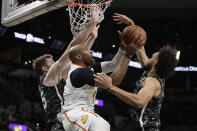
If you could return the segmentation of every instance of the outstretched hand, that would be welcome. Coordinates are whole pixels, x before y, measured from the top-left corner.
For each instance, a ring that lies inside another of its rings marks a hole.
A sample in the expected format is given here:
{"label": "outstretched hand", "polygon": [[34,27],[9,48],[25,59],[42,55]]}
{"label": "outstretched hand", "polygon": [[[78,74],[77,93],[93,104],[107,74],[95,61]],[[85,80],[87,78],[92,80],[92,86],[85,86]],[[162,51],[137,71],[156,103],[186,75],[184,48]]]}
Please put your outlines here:
{"label": "outstretched hand", "polygon": [[113,17],[112,15],[114,21],[118,22],[115,24],[121,24],[134,25],[134,24],[133,20],[126,16],[118,13],[114,13]]}
{"label": "outstretched hand", "polygon": [[92,20],[96,25],[100,24],[103,20],[105,18],[101,18],[99,17],[100,11],[100,10],[97,6],[96,4],[92,4],[90,8],[91,10]]}
{"label": "outstretched hand", "polygon": [[103,72],[101,73],[94,74],[94,77],[96,78],[94,78],[96,86],[98,86],[98,87],[106,89],[112,86],[112,79],[104,73]]}

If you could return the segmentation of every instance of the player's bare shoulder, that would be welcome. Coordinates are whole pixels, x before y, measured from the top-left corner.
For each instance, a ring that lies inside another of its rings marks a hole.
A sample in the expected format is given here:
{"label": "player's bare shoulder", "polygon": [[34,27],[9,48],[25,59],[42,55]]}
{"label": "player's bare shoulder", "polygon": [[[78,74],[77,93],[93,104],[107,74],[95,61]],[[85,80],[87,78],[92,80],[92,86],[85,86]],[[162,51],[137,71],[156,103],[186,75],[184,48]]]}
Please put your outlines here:
{"label": "player's bare shoulder", "polygon": [[154,77],[147,77],[143,84],[144,85],[148,86],[147,85],[151,86],[154,91],[155,89],[154,97],[155,97],[159,96],[161,92],[161,88],[162,88],[160,83],[158,79]]}

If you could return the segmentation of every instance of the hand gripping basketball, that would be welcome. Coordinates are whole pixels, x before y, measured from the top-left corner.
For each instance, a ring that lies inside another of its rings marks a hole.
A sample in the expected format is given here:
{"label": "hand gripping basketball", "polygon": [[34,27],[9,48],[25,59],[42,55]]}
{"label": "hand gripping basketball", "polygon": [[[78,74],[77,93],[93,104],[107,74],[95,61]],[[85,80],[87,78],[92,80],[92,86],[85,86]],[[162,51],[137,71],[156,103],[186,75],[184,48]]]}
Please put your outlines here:
{"label": "hand gripping basketball", "polygon": [[147,38],[146,31],[145,33],[144,29],[139,26],[135,25],[130,25],[132,26],[128,26],[123,30],[122,34],[122,38],[125,42],[127,44],[134,44],[132,43],[136,41],[132,40],[135,39],[136,36],[139,40],[140,38],[143,39],[146,43]]}
{"label": "hand gripping basketball", "polygon": [[118,31],[120,39],[121,39],[121,46],[120,44],[121,48],[122,48],[127,51],[127,54],[134,55],[137,50],[141,48],[141,47],[145,45],[147,38],[146,33],[141,27],[133,25],[132,27],[130,26],[126,27],[122,33],[119,31]]}

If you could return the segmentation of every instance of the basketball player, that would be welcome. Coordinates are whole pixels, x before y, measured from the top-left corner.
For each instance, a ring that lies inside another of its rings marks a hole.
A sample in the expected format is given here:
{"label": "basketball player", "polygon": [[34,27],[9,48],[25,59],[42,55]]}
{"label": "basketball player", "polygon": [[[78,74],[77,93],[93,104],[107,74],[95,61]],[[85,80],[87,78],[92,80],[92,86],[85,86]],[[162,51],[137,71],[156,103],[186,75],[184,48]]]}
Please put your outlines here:
{"label": "basketball player", "polygon": [[[100,87],[107,89],[116,96],[131,106],[131,118],[132,120],[131,125],[133,131],[159,131],[160,125],[160,117],[159,117],[163,99],[164,98],[164,94],[165,78],[169,77],[173,74],[174,70],[178,63],[178,61],[176,57],[177,51],[169,46],[163,46],[158,52],[154,53],[150,59],[146,55],[144,47],[143,47],[136,52],[138,59],[142,66],[144,70],[143,74],[137,83],[133,93],[128,92],[121,89],[113,85],[112,86],[111,78],[106,75],[107,74],[101,73],[95,76],[95,82],[100,83]],[[115,13],[115,21],[118,21],[118,25],[123,23],[128,24],[133,24],[133,21],[124,15],[119,14]],[[123,78],[126,71],[121,74]]]}
{"label": "basketball player", "polygon": [[[92,52],[88,49],[80,45],[72,47],[69,53],[69,57],[72,62],[71,68],[68,74],[66,82],[67,84],[64,90],[64,104],[62,110],[62,115],[60,119],[64,126],[65,131],[77,131],[82,130],[87,131],[110,131],[110,126],[107,121],[94,112],[94,104],[95,98],[97,91],[97,84],[94,80],[93,74],[100,72],[113,72],[116,68],[120,68],[119,65],[122,67],[127,67],[130,61],[130,57],[127,54],[127,45],[123,45],[115,56],[112,61],[108,61],[99,63],[95,63],[95,61],[92,56]],[[117,74],[122,72],[118,72],[112,76],[114,80],[114,84],[119,84],[121,80],[119,78]],[[139,43],[136,37],[132,42]]]}
{"label": "basketball player", "polygon": [[[61,105],[63,92],[65,84],[66,84],[65,81],[67,77],[67,74],[70,68],[70,61],[68,57],[68,52],[69,50],[72,46],[80,44],[89,49],[90,49],[93,44],[94,40],[97,38],[97,34],[99,26],[98,25],[102,20],[95,17],[96,12],[93,12],[93,18],[91,22],[73,39],[61,57],[55,62],[54,63],[53,56],[49,54],[46,54],[37,58],[34,62],[33,65],[34,70],[40,75],[40,83],[39,88],[41,95],[43,106],[46,112],[48,119],[47,123],[49,124],[49,129],[52,131],[56,131],[63,130],[63,127],[61,123],[57,121],[57,116],[56,116],[61,110]],[[89,34],[90,38],[88,39]]]}

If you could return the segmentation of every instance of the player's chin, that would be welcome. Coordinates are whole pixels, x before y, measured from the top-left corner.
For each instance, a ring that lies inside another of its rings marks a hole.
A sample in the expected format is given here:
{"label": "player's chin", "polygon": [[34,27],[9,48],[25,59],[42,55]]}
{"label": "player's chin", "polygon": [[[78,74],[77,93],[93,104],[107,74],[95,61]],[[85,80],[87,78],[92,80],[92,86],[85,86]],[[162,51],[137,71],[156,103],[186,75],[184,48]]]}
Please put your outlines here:
{"label": "player's chin", "polygon": [[92,65],[96,64],[95,63],[95,59],[93,57],[92,59]]}

